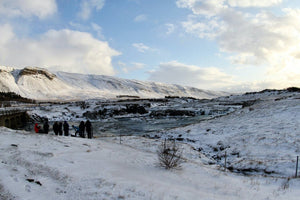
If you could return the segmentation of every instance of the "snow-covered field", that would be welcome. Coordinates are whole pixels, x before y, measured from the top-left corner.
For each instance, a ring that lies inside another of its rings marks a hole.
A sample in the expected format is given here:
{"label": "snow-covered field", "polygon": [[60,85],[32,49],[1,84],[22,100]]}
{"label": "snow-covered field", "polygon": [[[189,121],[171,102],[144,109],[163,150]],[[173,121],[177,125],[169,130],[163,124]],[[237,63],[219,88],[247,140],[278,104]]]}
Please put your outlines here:
{"label": "snow-covered field", "polygon": [[[75,199],[204,199],[226,199],[230,200],[239,199],[271,200],[276,199],[299,199],[300,193],[300,178],[294,178],[296,165],[296,158],[300,153],[300,94],[288,92],[266,92],[262,93],[226,97],[211,101],[206,103],[222,106],[231,103],[256,100],[254,104],[237,110],[226,115],[184,127],[155,133],[160,139],[153,139],[137,136],[122,137],[120,142],[120,137],[100,137],[92,140],[70,137],[37,134],[30,132],[11,130],[4,127],[0,128],[0,199]],[[180,141],[178,143],[182,149],[184,162],[179,170],[169,170],[159,167],[156,150],[164,138],[172,138]],[[227,170],[224,169],[225,151],[227,156]]]}
{"label": "snow-covered field", "polygon": [[157,165],[156,145],[160,143],[159,141],[137,137],[124,137],[121,145],[118,138],[105,138],[94,140],[82,139],[70,137],[60,137],[52,135],[39,135],[32,133],[0,128],[0,199],[54,199],[131,199],[250,199],[298,199],[300,194],[300,179],[275,178],[259,176],[244,176],[223,171],[216,165],[206,165],[199,156],[205,160],[204,155],[195,151],[188,145],[183,145],[185,162],[180,170],[167,171]]}
{"label": "snow-covered field", "polygon": [[206,121],[193,125],[161,133],[161,137],[174,138],[180,138],[202,152],[220,165],[224,165],[225,155],[225,151],[227,155],[227,167],[234,172],[239,172],[249,174],[261,174],[280,177],[288,177],[295,174],[295,169],[297,156],[300,156],[300,93],[288,93],[278,94],[266,93],[252,98],[260,100],[250,107],[246,107],[226,116]]}

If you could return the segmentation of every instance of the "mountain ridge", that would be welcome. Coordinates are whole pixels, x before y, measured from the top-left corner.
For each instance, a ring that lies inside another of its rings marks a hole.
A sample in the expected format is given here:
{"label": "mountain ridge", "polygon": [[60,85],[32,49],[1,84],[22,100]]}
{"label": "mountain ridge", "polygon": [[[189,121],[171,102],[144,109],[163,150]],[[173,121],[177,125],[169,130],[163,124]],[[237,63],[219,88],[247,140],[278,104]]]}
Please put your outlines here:
{"label": "mountain ridge", "polygon": [[161,98],[167,96],[176,96],[200,98],[212,98],[227,95],[230,93],[206,90],[173,84],[169,84],[125,79],[103,75],[83,74],[63,72],[61,71],[55,72],[51,72],[43,68],[35,67],[26,67],[22,69],[17,69],[10,67],[0,66],[0,92],[14,92],[24,97],[39,100],[81,100],[95,98],[115,98],[118,96],[137,96],[143,98]]}

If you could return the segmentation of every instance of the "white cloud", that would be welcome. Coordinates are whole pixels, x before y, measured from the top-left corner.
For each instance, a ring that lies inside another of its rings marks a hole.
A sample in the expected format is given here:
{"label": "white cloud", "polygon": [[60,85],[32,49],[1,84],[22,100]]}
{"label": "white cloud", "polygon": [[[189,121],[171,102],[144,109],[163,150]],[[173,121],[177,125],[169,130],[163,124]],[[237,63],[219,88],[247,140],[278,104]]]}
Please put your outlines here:
{"label": "white cloud", "polygon": [[92,29],[96,32],[98,37],[103,40],[105,39],[105,38],[102,32],[102,27],[95,23],[91,23]]}
{"label": "white cloud", "polygon": [[[193,14],[188,17],[187,21],[183,22],[182,25],[187,33],[193,34],[200,38],[205,38],[214,39],[219,45],[220,51],[231,54],[230,59],[233,64],[246,65],[250,65],[254,67],[267,66],[269,73],[266,77],[266,82],[271,83],[275,83],[278,79],[278,85],[284,85],[283,82],[287,85],[291,82],[297,83],[297,77],[291,77],[286,73],[278,74],[277,72],[288,68],[290,73],[296,73],[293,69],[298,68],[299,65],[292,66],[291,63],[298,63],[299,59],[299,53],[298,48],[300,45],[300,9],[283,9],[282,15],[278,15],[255,8],[257,13],[254,15],[243,10],[241,11],[232,6],[246,7],[251,6],[260,7],[271,6],[282,2],[280,0],[268,1],[228,1],[230,5],[227,5],[225,0],[211,1],[209,4],[207,0],[177,0],[178,7],[188,8],[192,10]],[[211,6],[204,13],[203,9],[207,8],[207,3]],[[283,75],[287,78],[282,78]]]}
{"label": "white cloud", "polygon": [[7,42],[12,40],[14,37],[14,33],[12,28],[9,24],[5,24],[1,26],[0,27],[1,28],[0,31],[1,35],[0,40],[0,47],[7,44]]}
{"label": "white cloud", "polygon": [[139,22],[146,21],[147,20],[147,16],[143,14],[141,15],[136,16],[134,20],[135,22]]}
{"label": "white cloud", "polygon": [[115,72],[111,63],[112,57],[121,54],[109,46],[108,43],[96,39],[89,33],[75,31],[66,29],[62,30],[50,30],[44,34],[40,35],[37,39],[25,38],[19,38],[13,33],[13,29],[7,24],[0,26],[0,35],[6,37],[0,37],[0,63],[4,65],[19,67],[29,66],[48,67],[57,70],[71,72],[113,75]]}
{"label": "white cloud", "polygon": [[14,17],[27,17],[36,16],[41,19],[43,19],[54,14],[57,10],[56,0],[5,0],[1,0],[0,3],[0,16],[5,17],[11,18]]}
{"label": "white cloud", "polygon": [[234,85],[233,77],[221,71],[217,68],[213,67],[208,67],[204,68],[193,65],[188,65],[174,61],[170,61],[172,62],[163,63],[159,65],[158,69],[150,72],[149,71],[150,75],[149,80],[154,81],[189,86],[205,89],[222,90],[226,88]]}
{"label": "white cloud", "polygon": [[132,46],[134,47],[140,52],[144,53],[146,51],[150,50],[151,48],[142,43],[133,43]]}
{"label": "white cloud", "polygon": [[195,35],[199,37],[200,38],[211,38],[209,39],[215,38],[218,34],[220,30],[220,25],[216,18],[207,19],[207,21],[203,22],[199,20],[198,16],[194,15],[189,15],[187,21],[182,22],[182,25],[184,29],[187,33]]}
{"label": "white cloud", "polygon": [[300,12],[296,10],[289,9],[285,10],[285,14],[279,17],[269,13],[262,13],[250,18],[244,15],[231,13],[233,16],[226,18],[226,27],[219,36],[218,38],[221,50],[236,54],[232,57],[233,63],[256,65],[267,65],[272,71],[275,69],[284,69],[289,63],[299,59],[297,56],[298,48],[300,44],[300,20],[299,22]]}
{"label": "white cloud", "polygon": [[228,0],[228,4],[233,7],[268,7],[280,4],[281,2],[282,4],[282,0]]}
{"label": "white cloud", "polygon": [[224,4],[225,0],[177,0],[176,4],[177,4],[178,7],[183,8],[187,8],[192,10],[194,14],[200,15],[213,16],[217,15],[219,13],[223,10],[227,8],[228,7]]}
{"label": "white cloud", "polygon": [[276,70],[272,69],[271,68],[266,77],[266,81],[268,81],[273,88],[283,88],[295,86],[300,86],[300,78],[299,80],[300,74],[300,62],[299,60],[295,60],[288,63],[287,62],[286,67]]}
{"label": "white cloud", "polygon": [[105,3],[105,0],[82,0],[81,3],[80,7],[81,9],[79,13],[79,17],[84,20],[85,20],[89,19],[92,13],[93,9],[96,9],[98,11],[102,9]]}
{"label": "white cloud", "polygon": [[[290,66],[275,72],[271,71],[265,75],[264,80],[244,81],[237,81],[235,77],[219,70],[218,68],[214,67],[202,67],[180,63],[176,61],[170,61],[172,62],[163,63],[159,65],[157,69],[150,72],[149,80],[159,82],[173,84],[177,84],[181,85],[194,87],[202,89],[206,89],[218,91],[243,92],[248,91],[259,91],[267,88],[276,89],[280,89],[300,85],[300,68],[293,68],[294,65],[300,66],[300,60],[296,63],[290,63]],[[290,73],[292,69],[293,73]]]}
{"label": "white cloud", "polygon": [[168,23],[166,24],[165,25],[167,29],[166,35],[167,34],[168,35],[172,34],[175,30],[175,25],[173,24]]}

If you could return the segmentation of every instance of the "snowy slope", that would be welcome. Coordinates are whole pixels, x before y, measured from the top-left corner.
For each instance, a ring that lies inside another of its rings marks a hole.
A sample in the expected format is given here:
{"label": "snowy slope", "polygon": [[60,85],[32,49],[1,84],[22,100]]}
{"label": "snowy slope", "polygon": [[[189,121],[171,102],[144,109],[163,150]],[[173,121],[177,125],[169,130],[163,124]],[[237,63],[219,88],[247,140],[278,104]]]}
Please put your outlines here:
{"label": "snowy slope", "polygon": [[21,93],[13,75],[13,73],[14,69],[9,67],[1,67],[0,65],[0,91],[3,92],[14,92],[21,95],[25,95]]}
{"label": "snowy slope", "polygon": [[185,162],[180,170],[168,170],[158,167],[156,151],[159,141],[136,137],[130,137],[124,138],[123,143],[119,145],[118,138],[105,138],[92,140],[52,135],[41,135],[20,131],[15,131],[0,127],[0,199],[14,199],[18,200],[29,199],[60,200],[66,199],[79,200],[83,199],[90,200],[102,199],[113,200],[122,199],[139,200],[150,200],[156,199],[173,200],[178,199],[182,200],[201,199],[226,200],[255,199],[270,199],[274,200],[285,199],[294,200],[299,199],[300,191],[300,184],[299,179],[285,179],[266,177],[246,177],[219,170],[216,166],[203,164],[204,155],[191,149],[188,145],[183,145]]}
{"label": "snowy slope", "polygon": [[5,92],[10,91],[25,97],[40,100],[73,100],[97,98],[116,98],[116,96],[123,95],[138,96],[142,98],[159,98],[167,96],[186,96],[198,98],[213,98],[227,94],[223,92],[217,92],[202,90],[196,88],[174,85],[123,79],[108,76],[96,75],[88,75],[59,72],[51,73],[44,69],[28,67],[21,70],[14,69],[9,67],[0,67],[0,90]]}
{"label": "snowy slope", "polygon": [[161,133],[162,137],[168,137],[175,138],[182,137],[184,141],[192,145],[195,149],[199,150],[212,159],[211,163],[216,163],[224,166],[226,151],[227,157],[227,168],[234,172],[249,174],[260,174],[278,177],[289,177],[295,175],[296,157],[300,155],[300,93],[283,93],[279,94],[266,92],[262,94],[246,95],[238,97],[230,97],[232,102],[238,99],[255,99],[258,101],[253,105],[242,109],[225,116],[182,128],[175,129],[166,133]]}

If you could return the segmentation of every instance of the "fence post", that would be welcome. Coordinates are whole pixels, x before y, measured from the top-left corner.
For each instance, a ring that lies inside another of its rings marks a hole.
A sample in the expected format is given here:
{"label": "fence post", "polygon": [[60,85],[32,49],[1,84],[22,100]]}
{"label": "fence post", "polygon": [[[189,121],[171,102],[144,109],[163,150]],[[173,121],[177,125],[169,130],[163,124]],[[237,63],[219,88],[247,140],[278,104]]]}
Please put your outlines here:
{"label": "fence post", "polygon": [[298,172],[298,164],[299,156],[297,156],[296,167],[295,178],[297,178]]}
{"label": "fence post", "polygon": [[227,151],[225,151],[225,166],[224,171],[226,171],[227,167]]}

